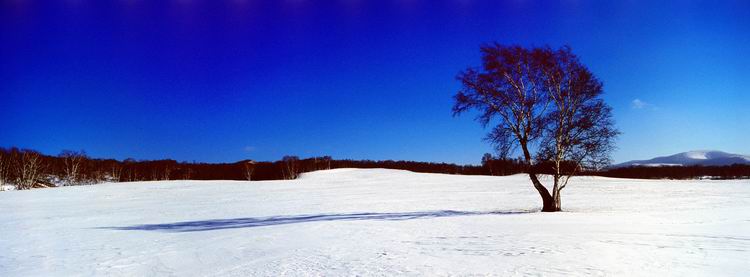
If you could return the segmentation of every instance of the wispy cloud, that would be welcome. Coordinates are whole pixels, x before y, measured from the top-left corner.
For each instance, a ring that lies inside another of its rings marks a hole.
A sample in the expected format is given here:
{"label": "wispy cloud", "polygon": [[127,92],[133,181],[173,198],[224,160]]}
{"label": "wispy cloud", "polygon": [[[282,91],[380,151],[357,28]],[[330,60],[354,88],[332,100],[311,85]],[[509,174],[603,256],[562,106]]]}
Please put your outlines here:
{"label": "wispy cloud", "polygon": [[242,149],[246,152],[252,152],[256,150],[257,149],[253,146],[246,146]]}
{"label": "wispy cloud", "polygon": [[631,101],[631,108],[634,109],[642,109],[651,106],[651,104],[637,98]]}

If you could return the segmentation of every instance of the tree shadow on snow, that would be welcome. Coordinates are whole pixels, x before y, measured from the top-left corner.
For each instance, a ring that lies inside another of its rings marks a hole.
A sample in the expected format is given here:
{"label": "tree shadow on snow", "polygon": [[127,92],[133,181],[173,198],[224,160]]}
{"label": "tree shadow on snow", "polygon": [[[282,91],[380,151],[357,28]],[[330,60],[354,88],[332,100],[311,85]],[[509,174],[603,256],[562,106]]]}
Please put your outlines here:
{"label": "tree shadow on snow", "polygon": [[389,213],[359,213],[337,214],[297,215],[248,218],[219,219],[168,223],[160,224],[149,224],[120,227],[100,227],[97,229],[124,230],[137,230],[171,232],[190,232],[240,228],[252,228],[256,227],[302,223],[311,222],[334,221],[375,220],[384,220],[395,221],[416,219],[480,215],[504,215],[530,213],[533,211],[487,211],[485,212],[467,211],[441,210],[439,211],[409,212]]}

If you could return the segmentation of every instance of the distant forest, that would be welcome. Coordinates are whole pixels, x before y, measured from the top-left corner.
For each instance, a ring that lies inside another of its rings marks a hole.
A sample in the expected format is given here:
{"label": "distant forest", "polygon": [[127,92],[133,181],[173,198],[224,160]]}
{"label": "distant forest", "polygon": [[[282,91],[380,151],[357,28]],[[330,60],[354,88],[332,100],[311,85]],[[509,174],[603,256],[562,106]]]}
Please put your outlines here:
{"label": "distant forest", "polygon": [[[436,173],[470,175],[489,175],[500,176],[524,173],[529,170],[521,161],[513,159],[500,159],[486,153],[483,157],[481,165],[460,165],[449,163],[439,163],[408,161],[336,160],[329,156],[316,157],[301,159],[296,156],[284,156],[281,160],[272,162],[260,162],[245,160],[232,163],[208,163],[180,162],[173,160],[139,160],[129,159],[123,160],[90,158],[82,151],[64,151],[56,156],[46,155],[34,150],[11,148],[0,148],[0,184],[12,184],[18,189],[27,189],[35,187],[43,187],[119,182],[162,180],[273,180],[294,179],[302,173],[320,170],[340,168],[376,168],[399,169],[425,173]],[[710,178],[723,179],[750,178],[750,165],[733,165],[727,166],[646,167],[631,167],[600,170],[584,170],[579,175],[589,175],[628,178],[681,179]],[[533,170],[539,173],[551,173],[552,166],[542,163],[534,166]]]}

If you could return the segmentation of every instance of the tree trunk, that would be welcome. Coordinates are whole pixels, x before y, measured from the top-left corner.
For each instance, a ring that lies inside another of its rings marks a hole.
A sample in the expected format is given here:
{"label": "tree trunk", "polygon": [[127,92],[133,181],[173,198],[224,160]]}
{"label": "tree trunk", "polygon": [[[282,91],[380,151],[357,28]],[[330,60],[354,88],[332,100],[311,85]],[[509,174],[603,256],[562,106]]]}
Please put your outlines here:
{"label": "tree trunk", "polygon": [[[560,192],[562,188],[563,187],[561,187],[559,174],[555,174],[553,177],[553,183],[552,196],[554,208],[553,211],[561,211]],[[559,171],[559,167],[557,167],[558,169]]]}
{"label": "tree trunk", "polygon": [[557,202],[554,199],[550,194],[548,190],[542,185],[537,176],[535,172],[528,172],[529,176],[535,188],[541,196],[543,203],[542,212],[552,212],[559,211],[559,205],[556,205]]}
{"label": "tree trunk", "polygon": [[528,174],[532,182],[534,187],[538,192],[543,202],[542,212],[552,212],[559,211],[559,205],[556,205],[554,199],[547,189],[542,184],[539,180],[533,166],[530,152],[529,152],[526,141],[525,139],[519,139],[520,143],[528,169]]}
{"label": "tree trunk", "polygon": [[554,211],[561,211],[561,190],[560,188],[556,188],[553,192],[553,196],[552,196],[554,204]]}

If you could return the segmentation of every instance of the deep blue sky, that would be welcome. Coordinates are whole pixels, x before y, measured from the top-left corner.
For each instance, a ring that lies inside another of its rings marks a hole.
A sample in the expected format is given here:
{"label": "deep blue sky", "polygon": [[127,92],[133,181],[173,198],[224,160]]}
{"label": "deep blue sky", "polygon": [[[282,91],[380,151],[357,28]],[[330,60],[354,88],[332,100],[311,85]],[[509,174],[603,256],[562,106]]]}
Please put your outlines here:
{"label": "deep blue sky", "polygon": [[390,159],[476,163],[493,148],[481,140],[486,131],[469,116],[451,117],[452,96],[460,85],[454,78],[459,70],[479,63],[478,45],[488,42],[559,46],[568,44],[605,84],[605,98],[613,108],[617,125],[623,132],[613,157],[618,162],[697,149],[715,149],[750,155],[750,2],[741,0],[718,3],[682,1],[676,4],[656,4],[651,1],[561,1],[504,1],[270,1],[106,1],[80,0],[58,1],[8,0],[0,3],[0,146],[19,146],[57,155],[62,149],[85,149],[91,156],[145,159],[170,158],[178,160],[216,162],[246,159],[275,160],[288,153],[301,156],[331,155],[335,158]]}

